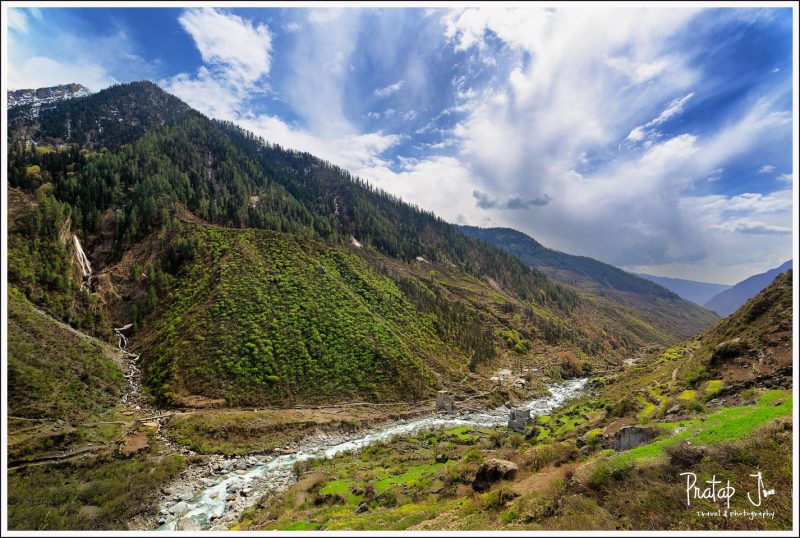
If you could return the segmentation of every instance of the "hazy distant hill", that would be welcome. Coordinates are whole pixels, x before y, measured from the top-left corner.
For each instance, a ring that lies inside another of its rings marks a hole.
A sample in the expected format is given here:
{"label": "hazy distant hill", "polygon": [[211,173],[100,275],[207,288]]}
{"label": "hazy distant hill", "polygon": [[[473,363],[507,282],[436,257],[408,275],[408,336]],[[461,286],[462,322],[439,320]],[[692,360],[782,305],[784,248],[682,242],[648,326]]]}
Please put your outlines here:
{"label": "hazy distant hill", "polygon": [[637,273],[638,276],[662,285],[685,299],[689,300],[698,304],[702,305],[716,295],[732,287],[731,286],[722,284],[703,282],[677,278],[657,276],[640,273]]}
{"label": "hazy distant hill", "polygon": [[619,309],[624,309],[636,318],[644,320],[660,330],[680,333],[688,337],[696,333],[697,324],[711,324],[715,319],[712,313],[697,305],[687,301],[669,289],[649,280],[589,257],[573,255],[547,248],[534,239],[519,231],[508,228],[484,228],[461,226],[460,230],[464,233],[501,247],[516,256],[527,265],[543,271],[555,280],[568,284],[599,297]]}
{"label": "hazy distant hill", "polygon": [[764,289],[774,280],[776,276],[792,268],[792,261],[790,260],[778,267],[757,275],[752,276],[738,283],[729,289],[718,294],[709,300],[703,306],[723,316],[729,315],[741,306],[748,300],[756,295]]}

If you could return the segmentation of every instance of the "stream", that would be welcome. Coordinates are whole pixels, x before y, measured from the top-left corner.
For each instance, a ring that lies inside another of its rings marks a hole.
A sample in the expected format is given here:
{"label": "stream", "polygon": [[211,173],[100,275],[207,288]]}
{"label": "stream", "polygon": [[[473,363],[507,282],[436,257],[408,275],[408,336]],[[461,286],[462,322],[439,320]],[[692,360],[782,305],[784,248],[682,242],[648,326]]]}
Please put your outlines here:
{"label": "stream", "polygon": [[[354,434],[330,434],[306,441],[296,453],[273,456],[244,456],[209,465],[209,476],[199,479],[195,485],[203,488],[196,491],[173,488],[162,503],[157,530],[225,530],[236,522],[243,510],[254,504],[265,494],[274,494],[289,488],[295,481],[293,467],[296,462],[321,457],[331,458],[346,451],[357,451],[379,441],[388,441],[394,437],[414,434],[424,430],[465,425],[488,427],[507,424],[510,410],[504,406],[496,409],[458,414],[437,414],[419,418],[397,421],[380,428]],[[532,416],[547,414],[581,392],[587,379],[575,379],[549,388],[550,396],[532,400],[518,407],[530,409]]]}

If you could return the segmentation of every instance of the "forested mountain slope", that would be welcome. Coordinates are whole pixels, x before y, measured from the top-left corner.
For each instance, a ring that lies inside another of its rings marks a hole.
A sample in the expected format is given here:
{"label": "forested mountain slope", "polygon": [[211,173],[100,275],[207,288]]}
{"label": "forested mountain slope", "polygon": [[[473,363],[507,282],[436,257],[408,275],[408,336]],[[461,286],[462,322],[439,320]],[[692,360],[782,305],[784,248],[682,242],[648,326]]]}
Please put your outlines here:
{"label": "forested mountain slope", "polygon": [[618,307],[631,312],[637,317],[647,321],[665,334],[676,334],[685,338],[695,334],[699,326],[706,326],[716,319],[714,314],[682,298],[662,285],[589,257],[573,255],[547,248],[534,239],[519,231],[507,228],[484,228],[461,226],[460,230],[465,234],[498,246],[515,256],[527,265],[547,273],[554,280],[590,292],[592,296],[601,297]]}
{"label": "forested mountain slope", "polygon": [[[132,323],[134,347],[141,353],[145,380],[152,395],[162,403],[185,403],[193,396],[241,404],[360,399],[416,399],[442,387],[475,394],[486,388],[491,370],[503,364],[539,364],[548,375],[560,375],[562,363],[600,369],[648,343],[668,344],[705,327],[712,319],[703,311],[687,310],[667,292],[649,313],[558,282],[499,248],[462,234],[458,228],[310,155],[269,144],[232,125],[209,120],[149,82],[119,85],[86,97],[60,102],[33,120],[20,106],[10,110],[9,191],[18,203],[9,216],[9,282],[52,315],[106,339],[113,327]],[[93,273],[88,280],[75,262],[75,233],[91,261]]]}

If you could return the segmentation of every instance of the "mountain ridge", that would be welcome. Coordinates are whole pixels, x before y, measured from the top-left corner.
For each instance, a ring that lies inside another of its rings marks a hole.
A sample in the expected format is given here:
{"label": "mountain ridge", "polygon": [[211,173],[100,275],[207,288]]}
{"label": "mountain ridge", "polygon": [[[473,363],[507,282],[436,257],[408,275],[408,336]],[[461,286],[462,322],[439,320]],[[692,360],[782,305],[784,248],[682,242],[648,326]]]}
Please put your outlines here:
{"label": "mountain ridge", "polygon": [[747,278],[730,287],[729,289],[721,292],[707,301],[704,306],[721,315],[727,315],[732,313],[741,306],[748,300],[756,295],[768,286],[780,274],[793,267],[793,260],[788,260],[779,266],[759,274],[754,275]]}
{"label": "mountain ridge", "polygon": [[731,285],[722,284],[691,280],[673,277],[667,277],[652,275],[641,273],[635,273],[639,277],[647,279],[657,283],[669,289],[684,298],[702,306],[715,295],[730,288]]}

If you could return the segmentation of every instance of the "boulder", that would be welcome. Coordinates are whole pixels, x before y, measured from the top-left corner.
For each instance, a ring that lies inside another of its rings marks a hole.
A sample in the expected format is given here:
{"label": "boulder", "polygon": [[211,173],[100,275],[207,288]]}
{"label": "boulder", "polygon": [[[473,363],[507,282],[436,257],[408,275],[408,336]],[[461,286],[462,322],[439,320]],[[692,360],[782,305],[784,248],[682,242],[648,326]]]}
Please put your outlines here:
{"label": "boulder", "polygon": [[176,530],[181,531],[198,531],[203,529],[198,522],[191,518],[186,517],[179,520],[177,524]]}
{"label": "boulder", "polygon": [[436,463],[446,463],[449,459],[449,457],[445,454],[440,453],[436,455],[435,460]]}
{"label": "boulder", "polygon": [[508,427],[513,430],[520,433],[525,433],[526,429],[532,422],[530,411],[529,409],[511,409],[509,418]]}
{"label": "boulder", "polygon": [[511,461],[499,459],[489,459],[482,464],[479,468],[475,478],[472,483],[473,490],[480,492],[486,491],[495,483],[501,480],[510,480],[514,478],[518,471],[518,466]]}
{"label": "boulder", "polygon": [[625,426],[618,431],[615,436],[616,441],[614,449],[618,452],[628,450],[649,442],[656,436],[657,431],[651,428],[635,426]]}
{"label": "boulder", "polygon": [[734,339],[723,342],[717,345],[712,355],[710,363],[713,368],[723,363],[741,356],[747,347],[746,343],[740,338],[734,338]]}

